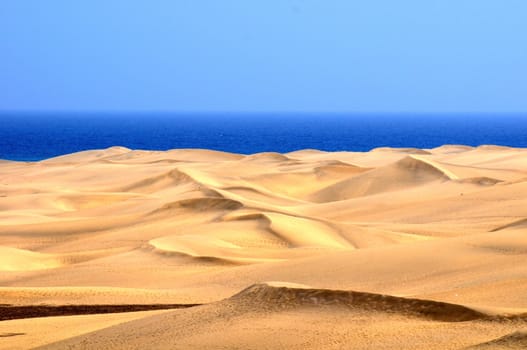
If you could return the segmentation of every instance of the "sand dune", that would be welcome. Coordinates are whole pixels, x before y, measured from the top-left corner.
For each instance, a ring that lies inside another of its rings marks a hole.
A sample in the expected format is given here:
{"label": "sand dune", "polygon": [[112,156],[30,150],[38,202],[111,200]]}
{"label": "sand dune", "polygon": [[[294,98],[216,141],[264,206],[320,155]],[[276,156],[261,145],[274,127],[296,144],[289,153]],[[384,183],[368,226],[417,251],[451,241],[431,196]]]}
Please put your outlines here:
{"label": "sand dune", "polygon": [[[116,316],[89,315],[0,321],[0,349],[23,349],[46,345],[48,349],[77,348],[109,349],[172,348],[412,349],[524,348],[527,308],[527,210],[527,150],[506,147],[446,145],[431,150],[380,148],[367,152],[326,152],[306,149],[285,154],[268,152],[248,156],[207,150],[143,151],[118,147],[80,152],[37,162],[0,162],[0,302],[15,305],[71,305],[206,304],[190,309]],[[52,327],[62,327],[61,331],[50,336]],[[87,326],[80,327],[80,316]]]}
{"label": "sand dune", "polygon": [[385,313],[391,313],[448,322],[461,322],[489,318],[490,316],[464,306],[427,300],[411,299],[371,293],[337,290],[317,289],[302,285],[276,282],[253,285],[233,296],[231,300],[250,305],[255,308],[260,309],[264,308],[277,309],[300,307],[317,307],[321,305],[329,305]]}
{"label": "sand dune", "polygon": [[527,218],[525,218],[518,220],[514,220],[514,221],[505,225],[494,228],[496,229],[491,230],[492,232],[499,231],[507,229],[511,229],[526,230],[527,228]]}
{"label": "sand dune", "polygon": [[418,154],[431,154],[429,151],[421,149],[415,148],[400,148],[384,147],[381,147],[373,149],[372,148],[371,152],[392,152],[399,153]]}
{"label": "sand dune", "polygon": [[59,267],[61,265],[59,260],[52,255],[34,252],[26,250],[0,246],[0,254],[1,258],[0,263],[0,271],[17,271],[40,270]]}
{"label": "sand dune", "polygon": [[408,156],[392,164],[374,169],[372,170],[339,182],[313,194],[310,198],[316,202],[326,202],[342,200],[351,198],[371,195],[379,193],[403,190],[409,187],[420,186],[433,181],[444,181],[457,179],[456,175],[436,164],[430,161],[424,160],[415,156]]}
{"label": "sand dune", "polygon": [[[459,349],[474,342],[471,337],[478,340],[513,329],[524,321],[492,317],[465,306],[426,300],[411,299],[360,292],[317,289],[292,283],[270,282],[251,286],[231,297],[219,302],[144,318],[44,346],[38,349],[104,349],[119,349],[124,342],[127,349],[140,349],[151,345],[155,337],[155,348],[164,349],[195,348],[199,349],[242,348],[301,348],[316,349],[321,347],[335,349],[345,346],[364,349],[417,348],[444,349]],[[514,334],[506,344],[521,344],[521,334]],[[412,336],[407,338],[394,336],[398,332],[412,332]],[[376,336],[368,339],[368,331],[375,332]],[[436,337],[437,332],[441,332],[442,340]]]}
{"label": "sand dune", "polygon": [[163,189],[171,186],[186,185],[195,185],[196,187],[200,185],[199,183],[186,174],[176,169],[162,174],[155,176],[143,179],[139,181],[120,188],[118,192],[143,192],[150,193],[159,191]]}
{"label": "sand dune", "polygon": [[496,339],[480,344],[467,348],[468,349],[474,349],[472,350],[481,349],[497,350],[504,349],[527,349],[527,332],[515,332]]}

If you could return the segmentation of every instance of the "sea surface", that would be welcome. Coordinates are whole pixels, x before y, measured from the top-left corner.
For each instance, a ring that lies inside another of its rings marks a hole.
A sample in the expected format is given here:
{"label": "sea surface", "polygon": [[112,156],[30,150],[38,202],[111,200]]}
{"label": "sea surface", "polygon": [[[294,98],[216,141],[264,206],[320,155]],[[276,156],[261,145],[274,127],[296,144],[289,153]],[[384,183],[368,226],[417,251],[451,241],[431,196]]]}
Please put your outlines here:
{"label": "sea surface", "polygon": [[454,115],[393,115],[371,114],[364,115],[328,114],[200,114],[75,113],[63,113],[0,113],[0,159],[34,161],[83,150],[122,146],[134,149],[161,150],[180,148],[204,148],[246,154],[268,151],[287,152],[302,149],[316,149],[328,151],[365,151],[382,146],[431,148],[445,144],[461,144],[474,146],[488,144],[527,147],[527,115]]}

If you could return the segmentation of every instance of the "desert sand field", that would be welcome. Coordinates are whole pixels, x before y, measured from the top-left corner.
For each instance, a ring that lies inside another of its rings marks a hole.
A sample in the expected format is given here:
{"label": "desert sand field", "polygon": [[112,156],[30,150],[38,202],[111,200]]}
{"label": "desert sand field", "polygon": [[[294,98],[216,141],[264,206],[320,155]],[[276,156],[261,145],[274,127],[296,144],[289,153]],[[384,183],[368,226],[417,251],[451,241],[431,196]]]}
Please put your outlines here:
{"label": "desert sand field", "polygon": [[[495,146],[472,147],[448,145],[428,150],[379,148],[368,152],[330,152],[303,150],[285,154],[271,153],[243,155],[204,150],[141,151],[119,147],[75,153],[38,162],[0,162],[0,349],[527,349],[527,150]],[[46,314],[46,307],[56,307],[70,313]],[[23,306],[28,314],[13,314]],[[117,314],[112,307],[132,311]]]}

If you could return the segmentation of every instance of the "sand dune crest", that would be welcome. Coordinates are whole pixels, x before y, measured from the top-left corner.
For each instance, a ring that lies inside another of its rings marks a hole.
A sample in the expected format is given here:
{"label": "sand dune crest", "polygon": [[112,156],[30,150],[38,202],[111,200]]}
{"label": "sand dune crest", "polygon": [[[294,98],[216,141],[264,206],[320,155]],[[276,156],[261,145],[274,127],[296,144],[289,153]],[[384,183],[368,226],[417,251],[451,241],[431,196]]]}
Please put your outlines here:
{"label": "sand dune crest", "polygon": [[279,309],[297,307],[331,305],[366,311],[384,312],[448,322],[460,322],[486,318],[488,315],[461,305],[426,300],[405,298],[385,295],[361,292],[310,288],[310,287],[286,283],[279,283],[273,282],[253,285],[230,298],[231,300],[260,308],[274,308]]}
{"label": "sand dune crest", "polygon": [[411,187],[420,186],[433,181],[448,181],[455,177],[444,169],[428,161],[423,160],[414,156],[407,156],[402,159],[392,164],[371,170],[360,174],[332,185],[315,193],[311,196],[311,200],[318,202],[328,202],[372,195],[385,192],[397,191],[407,189]]}

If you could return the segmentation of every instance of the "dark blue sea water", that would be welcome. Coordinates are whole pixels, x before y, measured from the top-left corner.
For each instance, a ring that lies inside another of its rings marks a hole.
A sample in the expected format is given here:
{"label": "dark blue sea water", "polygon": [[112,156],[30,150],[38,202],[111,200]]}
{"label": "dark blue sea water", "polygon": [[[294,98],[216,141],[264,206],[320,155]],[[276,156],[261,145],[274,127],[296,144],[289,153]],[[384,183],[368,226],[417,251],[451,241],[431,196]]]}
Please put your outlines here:
{"label": "dark blue sea water", "polygon": [[527,147],[527,115],[359,115],[311,114],[307,115],[293,114],[211,114],[207,115],[173,114],[81,114],[77,113],[39,114],[1,113],[0,118],[0,159],[23,160],[39,160],[63,154],[89,149],[98,149],[118,145],[135,149],[164,150],[178,148],[201,148],[248,154],[266,151],[286,152],[300,149],[311,148],[330,151],[344,150],[363,151],[382,146],[430,148],[445,144],[463,144],[468,145],[493,144],[520,147]]}

